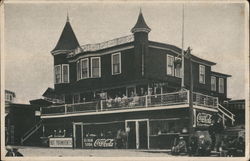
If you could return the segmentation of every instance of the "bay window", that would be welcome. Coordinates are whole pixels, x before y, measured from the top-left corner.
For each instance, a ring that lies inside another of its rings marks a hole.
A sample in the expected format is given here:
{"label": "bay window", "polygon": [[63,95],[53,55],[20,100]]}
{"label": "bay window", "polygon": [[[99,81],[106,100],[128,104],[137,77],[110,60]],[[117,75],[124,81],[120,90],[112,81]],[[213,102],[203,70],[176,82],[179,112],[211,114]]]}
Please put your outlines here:
{"label": "bay window", "polygon": [[67,64],[63,64],[62,67],[62,83],[69,83],[69,65]]}
{"label": "bay window", "polygon": [[81,62],[81,79],[88,78],[89,76],[89,63],[88,58],[84,58],[86,59],[82,59]]}
{"label": "bay window", "polygon": [[92,78],[96,78],[101,77],[101,66],[100,57],[92,57],[91,60],[91,76]]}

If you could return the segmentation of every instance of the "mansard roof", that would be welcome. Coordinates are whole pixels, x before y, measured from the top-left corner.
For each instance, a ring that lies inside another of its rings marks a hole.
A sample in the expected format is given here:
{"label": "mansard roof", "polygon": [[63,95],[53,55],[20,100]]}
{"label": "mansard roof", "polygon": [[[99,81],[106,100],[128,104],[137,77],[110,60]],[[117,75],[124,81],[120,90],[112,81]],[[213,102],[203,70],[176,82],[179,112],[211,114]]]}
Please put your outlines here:
{"label": "mansard roof", "polygon": [[68,22],[68,18],[67,21],[62,32],[60,37],[58,41],[56,46],[55,47],[51,52],[53,52],[59,50],[71,50],[77,48],[79,45],[78,41],[71,26],[69,20]]}
{"label": "mansard roof", "polygon": [[132,33],[139,32],[147,32],[147,33],[151,31],[151,30],[146,23],[143,16],[142,12],[140,11],[137,21],[135,25],[131,30]]}

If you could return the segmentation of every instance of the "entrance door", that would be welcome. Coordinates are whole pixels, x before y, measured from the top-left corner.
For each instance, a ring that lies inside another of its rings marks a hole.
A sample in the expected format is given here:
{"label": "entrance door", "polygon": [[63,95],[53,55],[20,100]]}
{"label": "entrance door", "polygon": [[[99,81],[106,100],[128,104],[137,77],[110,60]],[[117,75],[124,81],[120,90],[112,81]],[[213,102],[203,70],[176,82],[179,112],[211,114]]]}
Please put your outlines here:
{"label": "entrance door", "polygon": [[130,129],[128,131],[128,148],[133,149],[148,149],[149,147],[149,143],[148,145],[149,140],[149,136],[148,119],[145,119],[141,120],[127,120],[125,121],[125,125],[126,129]]}
{"label": "entrance door", "polygon": [[81,123],[75,123],[73,124],[74,136],[74,148],[83,148],[83,124]]}

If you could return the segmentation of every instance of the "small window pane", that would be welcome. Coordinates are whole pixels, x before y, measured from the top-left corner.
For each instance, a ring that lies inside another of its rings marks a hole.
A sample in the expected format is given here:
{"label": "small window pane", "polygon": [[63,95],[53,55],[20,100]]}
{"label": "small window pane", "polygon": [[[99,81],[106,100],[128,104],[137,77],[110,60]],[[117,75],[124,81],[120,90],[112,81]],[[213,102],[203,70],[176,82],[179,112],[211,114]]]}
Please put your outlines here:
{"label": "small window pane", "polygon": [[69,83],[69,72],[68,74],[69,68],[68,70],[69,66],[67,65],[63,65],[63,83]]}
{"label": "small window pane", "polygon": [[56,85],[57,83],[61,83],[61,66],[55,66],[55,81]]}

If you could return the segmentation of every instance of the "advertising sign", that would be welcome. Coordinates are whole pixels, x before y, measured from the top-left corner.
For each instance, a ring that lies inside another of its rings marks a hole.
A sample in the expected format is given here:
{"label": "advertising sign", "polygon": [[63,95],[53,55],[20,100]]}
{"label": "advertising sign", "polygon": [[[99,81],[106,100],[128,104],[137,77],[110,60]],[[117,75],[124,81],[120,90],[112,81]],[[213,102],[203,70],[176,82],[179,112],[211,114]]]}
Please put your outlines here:
{"label": "advertising sign", "polygon": [[49,141],[49,147],[72,147],[72,138],[50,138]]}
{"label": "advertising sign", "polygon": [[212,123],[212,114],[206,111],[202,111],[194,109],[193,112],[194,119],[193,126],[194,127],[209,127]]}
{"label": "advertising sign", "polygon": [[86,148],[113,148],[114,146],[114,139],[106,138],[97,138],[91,137],[87,137],[83,139],[85,149]]}

